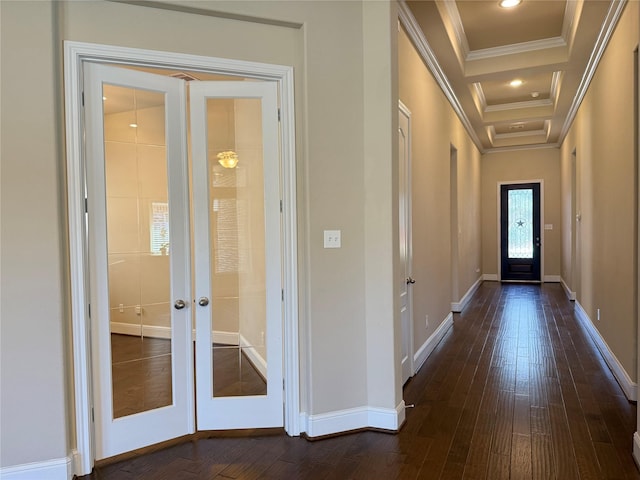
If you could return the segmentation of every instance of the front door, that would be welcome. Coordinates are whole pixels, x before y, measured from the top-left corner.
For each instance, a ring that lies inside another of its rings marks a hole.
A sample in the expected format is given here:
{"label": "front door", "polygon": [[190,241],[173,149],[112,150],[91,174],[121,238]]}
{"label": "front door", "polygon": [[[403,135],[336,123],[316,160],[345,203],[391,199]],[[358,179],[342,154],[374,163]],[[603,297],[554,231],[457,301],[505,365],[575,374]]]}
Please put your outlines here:
{"label": "front door", "polygon": [[[194,432],[196,421],[199,429],[253,428],[283,425],[282,364],[282,309],[277,92],[274,82],[194,82],[190,88],[192,111],[190,133],[187,129],[186,83],[176,78],[110,66],[85,64],[88,247],[90,260],[90,300],[96,459],[101,459]],[[192,180],[188,179],[187,137],[192,139]],[[190,195],[195,226],[190,229]]]}
{"label": "front door", "polygon": [[526,184],[504,184],[500,186],[501,216],[501,281],[541,281],[541,261],[540,190],[540,183],[528,183]]}

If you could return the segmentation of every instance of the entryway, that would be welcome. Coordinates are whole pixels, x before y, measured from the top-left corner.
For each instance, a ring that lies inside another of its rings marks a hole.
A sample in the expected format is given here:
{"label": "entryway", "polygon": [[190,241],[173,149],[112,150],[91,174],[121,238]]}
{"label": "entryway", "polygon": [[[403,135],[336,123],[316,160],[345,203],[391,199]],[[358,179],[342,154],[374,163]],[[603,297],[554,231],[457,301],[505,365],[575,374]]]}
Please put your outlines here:
{"label": "entryway", "polygon": [[[82,261],[71,270],[74,289],[74,347],[78,369],[74,378],[85,389],[76,388],[78,448],[87,472],[95,459],[101,459],[201,430],[283,427],[293,436],[299,433],[297,391],[297,329],[291,314],[295,305],[295,201],[293,197],[292,116],[289,68],[275,66],[271,69],[242,62],[189,57],[185,61],[214,64],[204,73],[226,75],[214,81],[200,81],[189,73],[169,74],[153,70],[176,65],[175,53],[158,66],[157,53],[113,49],[109,61],[120,53],[127,61],[105,64],[104,51],[93,46],[69,43],[68,52],[75,57],[75,73],[83,82],[68,86],[67,94],[80,96],[85,108],[68,109],[72,131],[69,140],[78,139],[78,159],[70,154],[70,247],[83,250]],[[78,193],[82,194],[83,217],[78,218]],[[88,403],[92,417],[90,421],[82,414]],[[154,57],[155,66],[139,60]],[[81,319],[83,308],[90,320]]]}
{"label": "entryway", "polygon": [[532,182],[530,183],[508,184],[500,184],[501,266],[501,281],[541,281],[541,260],[540,189],[540,182]]}

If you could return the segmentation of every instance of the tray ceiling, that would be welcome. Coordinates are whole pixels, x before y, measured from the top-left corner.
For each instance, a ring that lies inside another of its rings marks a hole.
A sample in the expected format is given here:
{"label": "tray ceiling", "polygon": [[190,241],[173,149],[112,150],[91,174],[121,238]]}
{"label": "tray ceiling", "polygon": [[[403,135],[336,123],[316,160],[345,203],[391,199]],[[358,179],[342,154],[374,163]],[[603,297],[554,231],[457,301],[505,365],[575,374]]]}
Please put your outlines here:
{"label": "tray ceiling", "polygon": [[[446,94],[477,146],[484,152],[491,150],[558,146],[568,129],[626,0],[587,1],[561,0],[524,0],[519,6],[509,9],[500,7],[497,0],[422,0],[400,2],[401,23]],[[514,80],[520,80],[520,85],[511,85]]]}

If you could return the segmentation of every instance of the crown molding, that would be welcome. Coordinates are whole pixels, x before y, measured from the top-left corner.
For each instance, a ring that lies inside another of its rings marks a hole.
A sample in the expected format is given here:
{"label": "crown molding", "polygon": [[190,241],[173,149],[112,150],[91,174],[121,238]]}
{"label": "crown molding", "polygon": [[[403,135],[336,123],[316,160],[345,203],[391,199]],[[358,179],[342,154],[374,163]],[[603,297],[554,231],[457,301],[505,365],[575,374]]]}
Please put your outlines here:
{"label": "crown molding", "polygon": [[[563,22],[562,33],[560,37],[556,37],[489,48],[476,50],[470,50],[463,24],[455,0],[440,0],[435,2],[440,10],[445,12],[453,30],[458,48],[463,54],[465,61],[470,61],[479,60],[501,56],[567,46],[568,33],[573,22],[576,7],[574,2],[567,2]],[[570,14],[570,20],[567,19]]]}
{"label": "crown molding", "polygon": [[586,68],[565,120],[559,136],[559,143],[563,142],[574,120],[578,110],[585,95],[599,63],[625,6],[628,0],[611,0],[610,6],[597,38]]}
{"label": "crown molding", "polygon": [[552,79],[550,91],[550,98],[554,106],[557,102],[560,91],[561,80],[564,73],[563,71],[557,71],[552,73]]}
{"label": "crown molding", "polygon": [[459,48],[462,53],[464,58],[466,59],[470,52],[465,30],[455,1],[450,0],[440,1],[436,0],[436,4],[438,7],[443,6],[455,35]]}
{"label": "crown molding", "polygon": [[548,144],[547,142],[543,144],[525,145],[520,146],[498,147],[489,148],[484,150],[482,154],[491,154],[507,152],[515,151],[544,149],[561,148],[559,143]]}
{"label": "crown molding", "polygon": [[446,75],[440,66],[417,21],[404,0],[398,1],[398,13],[400,21],[423,61],[432,74],[463,125],[469,136],[481,153],[484,151],[483,146],[468,117],[464,111]]}
{"label": "crown molding", "polygon": [[526,137],[531,136],[538,136],[543,135],[546,137],[548,137],[550,129],[550,120],[545,120],[543,124],[543,129],[539,130],[534,130],[522,131],[510,133],[502,133],[500,134],[496,133],[494,125],[489,125],[488,130],[489,136],[493,144],[493,140],[502,140],[506,139]]}
{"label": "crown molding", "polygon": [[545,39],[519,43],[483,49],[471,51],[466,55],[466,61],[471,61],[482,60],[501,56],[526,53],[527,52],[543,50],[561,47],[566,47],[567,43],[563,37],[554,37]]}
{"label": "crown molding", "polygon": [[532,100],[502,104],[492,105],[485,106],[484,111],[486,113],[501,111],[515,110],[517,109],[542,107],[553,106],[554,102],[550,99],[542,99],[538,100]]}
{"label": "crown molding", "polygon": [[571,32],[576,14],[578,2],[574,1],[567,1],[563,20],[562,31],[561,35],[569,45],[571,36]]}

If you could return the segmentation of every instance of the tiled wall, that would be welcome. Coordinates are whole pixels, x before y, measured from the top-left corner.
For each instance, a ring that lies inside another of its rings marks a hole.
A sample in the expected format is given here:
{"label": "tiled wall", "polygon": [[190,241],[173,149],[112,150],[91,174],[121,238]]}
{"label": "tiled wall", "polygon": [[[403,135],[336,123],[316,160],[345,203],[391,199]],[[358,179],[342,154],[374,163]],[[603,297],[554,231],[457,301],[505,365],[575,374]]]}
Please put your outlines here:
{"label": "tiled wall", "polygon": [[[105,152],[106,166],[109,287],[112,331],[140,335],[142,325],[162,328],[157,331],[170,328],[170,307],[169,254],[152,253],[150,242],[151,209],[154,202],[164,203],[168,202],[166,166],[166,152],[164,137],[164,107],[156,106],[137,110],[110,114],[105,116]],[[131,127],[132,123],[138,124],[137,128]]]}
{"label": "tiled wall", "polygon": [[[164,126],[164,110],[162,106],[151,106],[129,111],[106,114],[105,119],[105,154],[106,164],[109,289],[112,332],[150,336],[169,336],[171,308],[169,252],[151,252],[151,210],[154,202],[164,203],[168,202]],[[210,207],[216,198],[233,198],[247,206],[246,217],[238,216],[240,222],[247,222],[241,229],[249,234],[250,240],[239,240],[237,247],[248,260],[240,271],[220,273],[215,268],[215,249],[224,247],[217,244],[215,214],[210,213],[212,309],[212,331],[238,334],[246,342],[255,346],[261,357],[266,358],[264,340],[266,308],[265,301],[264,211],[260,104],[255,100],[218,100],[208,116],[211,187]],[[222,169],[215,159],[216,152],[235,148],[241,160],[237,170]]]}

